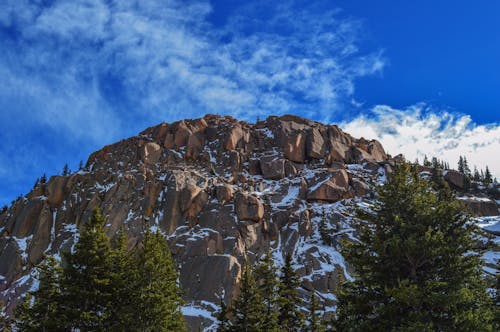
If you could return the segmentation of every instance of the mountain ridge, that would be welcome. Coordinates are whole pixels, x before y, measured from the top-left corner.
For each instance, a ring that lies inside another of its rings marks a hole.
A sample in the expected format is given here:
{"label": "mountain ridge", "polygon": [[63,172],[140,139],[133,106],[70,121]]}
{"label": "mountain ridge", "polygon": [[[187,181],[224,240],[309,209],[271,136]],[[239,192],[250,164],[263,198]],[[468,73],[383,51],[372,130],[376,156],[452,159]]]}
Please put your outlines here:
{"label": "mountain ridge", "polygon": [[[375,185],[384,182],[392,167],[403,156],[389,157],[379,141],[353,137],[334,125],[328,125],[291,115],[273,116],[253,124],[227,116],[207,115],[202,118],[160,124],[146,129],[137,135],[106,146],[90,155],[84,168],[72,174],[51,177],[46,183],[40,183],[29,193],[0,214],[0,298],[9,314],[22,294],[37,284],[33,272],[45,254],[59,256],[61,251],[70,250],[78,237],[78,230],[88,219],[94,207],[99,207],[107,218],[107,234],[113,236],[123,225],[129,237],[128,246],[133,247],[139,242],[148,227],[164,232],[180,271],[180,283],[186,294],[187,305],[183,310],[192,331],[201,327],[209,329],[213,322],[209,313],[215,310],[221,296],[228,305],[238,293],[238,284],[244,260],[254,261],[268,248],[272,249],[276,262],[282,262],[284,253],[293,253],[302,280],[301,293],[316,292],[327,308],[335,309],[335,288],[341,279],[350,277],[350,267],[339,252],[340,239],[356,239],[356,231],[351,224],[356,206],[370,206]],[[479,214],[498,215],[498,203],[490,199],[475,200],[464,197],[471,208]],[[450,169],[444,178],[459,191],[463,186],[463,174]],[[319,224],[325,221],[332,245],[322,243]],[[431,171],[421,166],[421,174]]]}

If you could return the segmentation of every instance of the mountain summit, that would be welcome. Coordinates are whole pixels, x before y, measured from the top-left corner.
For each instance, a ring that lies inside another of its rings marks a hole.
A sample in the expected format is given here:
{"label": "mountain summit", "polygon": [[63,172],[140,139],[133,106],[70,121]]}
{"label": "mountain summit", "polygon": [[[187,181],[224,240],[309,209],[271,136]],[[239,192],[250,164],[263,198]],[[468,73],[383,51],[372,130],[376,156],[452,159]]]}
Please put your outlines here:
{"label": "mountain summit", "polygon": [[[383,182],[402,156],[390,157],[378,141],[352,137],[334,125],[328,125],[294,116],[270,117],[253,125],[227,116],[207,115],[203,118],[162,124],[146,129],[138,135],[105,147],[90,156],[85,166],[78,171],[38,182],[31,192],[17,200],[0,214],[0,298],[9,314],[23,293],[37,286],[33,268],[47,255],[59,256],[61,252],[72,250],[81,229],[97,206],[106,217],[107,234],[113,237],[122,226],[129,235],[128,248],[139,243],[147,229],[160,229],[165,235],[180,272],[180,284],[185,293],[186,306],[182,309],[192,330],[213,325],[212,314],[222,299],[229,305],[238,294],[243,262],[253,262],[270,248],[277,263],[282,264],[286,254],[293,254],[301,281],[299,292],[304,296],[314,290],[328,309],[335,305],[335,290],[340,281],[351,278],[351,268],[339,252],[340,240],[358,237],[352,223],[355,207],[369,207],[373,199],[374,186]],[[481,194],[462,197],[477,215],[494,216],[499,214],[497,202]],[[464,174],[449,169],[444,175],[449,184],[459,191],[464,189]],[[488,227],[498,222],[498,217],[480,219]],[[433,168],[420,166],[422,176],[430,175]]]}

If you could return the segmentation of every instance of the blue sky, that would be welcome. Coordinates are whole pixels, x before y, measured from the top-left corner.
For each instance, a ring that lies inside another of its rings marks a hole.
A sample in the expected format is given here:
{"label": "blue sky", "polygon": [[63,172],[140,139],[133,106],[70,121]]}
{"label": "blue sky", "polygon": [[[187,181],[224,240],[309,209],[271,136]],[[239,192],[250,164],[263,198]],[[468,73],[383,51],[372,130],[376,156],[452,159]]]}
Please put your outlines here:
{"label": "blue sky", "polygon": [[391,154],[404,152],[412,159],[428,154],[447,159],[452,164],[463,154],[480,167],[487,165],[500,177],[500,28],[499,24],[500,1],[346,1],[253,1],[101,0],[44,1],[4,0],[0,6],[0,180],[0,204],[7,204],[17,196],[28,192],[38,176],[58,174],[66,162],[73,169],[92,152],[106,144],[134,135],[146,127],[165,121],[199,117],[206,113],[228,114],[250,121],[270,115],[291,113],[326,122],[339,123],[354,135],[380,139]]}

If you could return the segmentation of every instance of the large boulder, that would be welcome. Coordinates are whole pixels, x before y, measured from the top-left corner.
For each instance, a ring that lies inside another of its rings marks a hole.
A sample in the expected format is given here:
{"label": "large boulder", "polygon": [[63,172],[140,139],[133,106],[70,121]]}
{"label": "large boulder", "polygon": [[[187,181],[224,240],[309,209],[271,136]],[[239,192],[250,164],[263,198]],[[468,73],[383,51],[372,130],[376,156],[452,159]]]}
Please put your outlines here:
{"label": "large boulder", "polygon": [[231,200],[233,196],[233,191],[232,187],[228,184],[223,184],[217,185],[216,190],[216,195],[218,200],[221,204],[225,204]]}
{"label": "large boulder", "polygon": [[306,144],[306,148],[307,156],[310,158],[320,159],[324,157],[325,151],[325,141],[318,128],[313,128],[308,132]]}
{"label": "large boulder", "polygon": [[305,157],[305,153],[306,139],[305,134],[299,133],[292,136],[289,136],[285,145],[284,154],[285,158],[298,163],[304,163]]}
{"label": "large boulder", "polygon": [[349,180],[347,172],[343,169],[332,172],[330,177],[328,179],[318,183],[310,188],[307,197],[307,201],[321,201],[334,202],[338,201],[347,196],[348,192],[348,188]]}
{"label": "large boulder", "polygon": [[235,196],[235,211],[237,216],[240,221],[251,221],[258,222],[263,218],[264,214],[264,208],[262,203],[257,197],[239,192]]}
{"label": "large boulder", "polygon": [[141,154],[142,159],[145,164],[154,164],[158,161],[161,156],[162,152],[161,146],[156,143],[152,142],[149,142],[144,145],[142,149]]}
{"label": "large boulder", "polygon": [[466,179],[464,174],[455,170],[448,170],[444,172],[444,176],[445,180],[455,188],[460,189],[464,189],[465,187],[465,183]]}
{"label": "large boulder", "polygon": [[235,125],[231,130],[228,137],[227,138],[226,142],[225,147],[228,151],[236,149],[241,140],[245,138],[245,132],[241,126],[239,125]]}
{"label": "large boulder", "polygon": [[261,158],[260,163],[262,174],[265,179],[271,179],[275,180],[277,179],[281,179],[285,177],[285,159],[279,159],[273,156],[269,156]]}

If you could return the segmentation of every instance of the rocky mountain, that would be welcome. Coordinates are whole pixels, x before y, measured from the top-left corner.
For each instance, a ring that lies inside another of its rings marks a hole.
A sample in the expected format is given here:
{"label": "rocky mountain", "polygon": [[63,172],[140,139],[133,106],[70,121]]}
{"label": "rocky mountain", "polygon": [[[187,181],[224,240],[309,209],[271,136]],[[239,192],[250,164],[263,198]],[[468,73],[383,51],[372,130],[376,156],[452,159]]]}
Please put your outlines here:
{"label": "rocky mountain", "polygon": [[[242,264],[246,260],[253,261],[271,247],[276,263],[281,264],[285,253],[292,253],[302,280],[300,291],[305,297],[314,290],[329,311],[335,307],[335,289],[340,281],[351,278],[351,268],[339,252],[341,239],[356,239],[356,231],[351,224],[356,207],[369,208],[373,200],[374,186],[384,182],[392,167],[402,156],[390,158],[378,141],[352,137],[334,125],[328,125],[293,116],[271,117],[253,124],[226,117],[207,115],[203,118],[162,124],[147,129],[138,135],[105,147],[90,156],[84,168],[73,174],[52,177],[45,183],[40,183],[27,195],[17,200],[0,214],[0,299],[6,312],[11,313],[20,296],[30,289],[37,286],[34,267],[48,254],[57,256],[64,251],[71,250],[82,226],[88,219],[94,207],[98,206],[106,217],[108,235],[113,236],[123,225],[129,236],[129,247],[137,245],[147,228],[160,230],[165,233],[180,272],[180,282],[185,294],[186,305],[183,310],[191,330],[210,329],[215,319],[210,315],[218,306],[221,296],[228,305],[237,296]],[[460,196],[478,216],[476,221],[493,236],[480,236],[478,247],[487,263],[486,273],[497,273],[494,267],[499,258],[500,222],[498,202],[481,192]],[[445,178],[457,191],[464,188],[464,174],[451,170],[445,173]],[[421,176],[430,176],[431,168],[421,167]]]}

